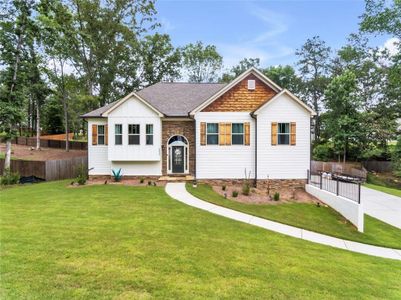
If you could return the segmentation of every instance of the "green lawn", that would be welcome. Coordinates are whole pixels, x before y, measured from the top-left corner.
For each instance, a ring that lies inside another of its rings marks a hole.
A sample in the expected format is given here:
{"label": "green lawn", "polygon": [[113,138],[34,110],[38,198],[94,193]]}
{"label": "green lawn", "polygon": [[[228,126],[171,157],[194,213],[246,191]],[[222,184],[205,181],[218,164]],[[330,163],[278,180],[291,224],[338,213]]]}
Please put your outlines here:
{"label": "green lawn", "polygon": [[363,185],[369,188],[373,189],[386,193],[396,196],[401,197],[401,190],[393,188],[383,186],[374,184],[367,183]]}
{"label": "green lawn", "polygon": [[401,230],[369,216],[365,215],[365,224],[364,233],[358,232],[356,228],[338,213],[329,207],[318,207],[313,204],[297,203],[274,205],[246,204],[226,199],[217,193],[209,185],[203,184],[199,184],[195,189],[190,183],[185,186],[189,192],[198,198],[223,206],[264,218],[275,221],[325,234],[350,240],[371,244],[401,249]]}
{"label": "green lawn", "polygon": [[225,218],[187,206],[168,197],[161,187],[135,187],[108,185],[73,188],[66,187],[68,181],[2,189],[0,196],[0,240],[1,244],[0,275],[0,299],[101,299],[182,298],[186,299],[219,298],[331,299],[401,299],[401,261],[389,260],[345,251],[285,236]]}

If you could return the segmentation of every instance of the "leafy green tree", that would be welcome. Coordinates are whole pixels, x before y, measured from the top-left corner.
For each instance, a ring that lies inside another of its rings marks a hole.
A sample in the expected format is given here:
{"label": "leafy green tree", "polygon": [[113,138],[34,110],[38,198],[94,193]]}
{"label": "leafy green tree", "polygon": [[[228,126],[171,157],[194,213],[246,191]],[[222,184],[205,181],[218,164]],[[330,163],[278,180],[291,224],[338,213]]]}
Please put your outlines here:
{"label": "leafy green tree", "polygon": [[357,144],[364,132],[361,126],[361,116],[359,111],[361,107],[361,102],[356,93],[357,89],[357,82],[355,74],[351,71],[347,70],[341,75],[335,77],[328,86],[325,93],[325,103],[328,111],[325,117],[325,122],[326,130],[330,137],[334,145],[334,149],[339,156],[342,154],[344,163],[346,161],[348,148],[351,143]]}
{"label": "leafy green tree", "polygon": [[141,43],[141,61],[140,86],[147,86],[162,81],[172,81],[181,77],[180,71],[181,63],[181,54],[179,50],[173,47],[169,35],[155,33],[157,34],[145,36],[144,40]]}
{"label": "leafy green tree", "polygon": [[222,82],[230,82],[244,72],[252,67],[259,68],[260,64],[260,59],[258,58],[244,58],[235,66],[230,69],[229,72],[223,73],[223,74],[219,81]]}
{"label": "leafy green tree", "polygon": [[222,57],[217,51],[216,47],[213,45],[208,45],[204,46],[202,42],[199,41],[194,44],[191,43],[185,46],[182,50],[183,62],[183,66],[188,76],[189,81],[197,83],[206,82],[213,82],[217,81],[217,76],[222,67]]}
{"label": "leafy green tree", "polygon": [[300,77],[298,77],[293,67],[286,65],[282,66],[281,64],[277,66],[271,66],[261,71],[266,75],[266,76],[272,80],[281,87],[287,89],[296,95],[301,97],[302,87],[302,81]]}
{"label": "leafy green tree", "polygon": [[302,98],[313,107],[316,113],[315,122],[315,136],[317,141],[319,141],[320,135],[320,115],[323,108],[324,92],[329,82],[329,60],[331,51],[330,47],[326,46],[326,43],[317,36],[307,40],[301,48],[296,51],[296,54],[299,58],[298,64],[301,77],[303,81]]}
{"label": "leafy green tree", "polygon": [[11,157],[11,139],[17,135],[17,127],[20,126],[23,119],[23,104],[25,100],[25,91],[27,84],[27,64],[30,60],[29,53],[29,45],[32,45],[35,38],[34,22],[32,16],[32,11],[34,7],[34,1],[26,1],[14,0],[9,8],[5,2],[1,9],[5,13],[0,22],[0,59],[1,63],[0,74],[0,131],[6,132],[6,149],[4,170],[9,169]]}

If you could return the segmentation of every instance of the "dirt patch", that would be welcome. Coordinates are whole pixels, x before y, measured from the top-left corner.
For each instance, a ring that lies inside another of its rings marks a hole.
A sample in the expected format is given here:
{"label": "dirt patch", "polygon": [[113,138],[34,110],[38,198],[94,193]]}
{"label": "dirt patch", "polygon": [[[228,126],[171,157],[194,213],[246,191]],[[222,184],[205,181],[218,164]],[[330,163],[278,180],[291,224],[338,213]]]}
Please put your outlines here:
{"label": "dirt patch", "polygon": [[[34,150],[34,148],[30,146],[12,144],[12,159],[36,160],[41,161],[53,160],[66,159],[77,157],[87,156],[87,150],[71,150],[67,153],[64,149],[50,148],[42,148],[39,150]],[[0,147],[0,157],[4,157],[5,151],[5,144],[1,142]]]}
{"label": "dirt patch", "polygon": [[[212,187],[214,191],[230,200],[243,203],[258,204],[269,204],[274,205],[286,203],[313,203],[320,202],[317,198],[313,196],[308,193],[302,188],[295,189],[284,188],[280,190],[280,198],[277,202],[273,200],[273,192],[271,192],[269,197],[266,189],[251,188],[250,194],[248,196],[242,194],[242,186],[237,186],[227,186],[225,191],[222,190],[222,186],[214,186]],[[235,197],[232,196],[233,191],[237,191],[239,196]]]}

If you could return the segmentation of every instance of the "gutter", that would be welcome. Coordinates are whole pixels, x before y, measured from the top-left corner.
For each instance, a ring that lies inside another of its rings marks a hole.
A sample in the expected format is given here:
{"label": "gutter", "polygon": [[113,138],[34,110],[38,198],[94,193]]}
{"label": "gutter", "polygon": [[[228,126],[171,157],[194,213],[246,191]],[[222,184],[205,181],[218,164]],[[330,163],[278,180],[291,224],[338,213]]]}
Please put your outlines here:
{"label": "gutter", "polygon": [[257,118],[254,114],[253,111],[250,115],[255,121],[255,164],[254,168],[255,170],[254,187],[258,186],[257,185],[257,144],[258,146],[257,139]]}

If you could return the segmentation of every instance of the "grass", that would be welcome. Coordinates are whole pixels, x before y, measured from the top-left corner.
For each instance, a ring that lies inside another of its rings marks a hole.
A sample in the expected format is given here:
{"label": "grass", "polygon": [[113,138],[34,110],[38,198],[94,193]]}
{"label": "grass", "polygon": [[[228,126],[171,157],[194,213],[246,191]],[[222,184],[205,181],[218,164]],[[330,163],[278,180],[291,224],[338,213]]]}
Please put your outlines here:
{"label": "grass", "polygon": [[0,266],[0,298],[5,299],[115,299],[178,298],[182,299],[223,298],[330,299],[401,299],[401,261],[389,260],[345,251],[285,236],[218,216],[187,206],[168,197],[161,187],[131,187],[119,185],[108,185],[68,188],[65,181],[10,188],[1,191],[0,210],[1,253]]}
{"label": "grass", "polygon": [[363,186],[373,189],[386,193],[396,196],[401,197],[401,190],[393,188],[383,186],[374,184],[367,183]]}
{"label": "grass", "polygon": [[329,207],[322,206],[318,207],[314,204],[302,203],[292,203],[276,205],[266,205],[241,203],[226,199],[217,193],[208,185],[204,184],[200,184],[195,188],[190,184],[186,185],[188,191],[195,196],[206,201],[229,208],[267,219],[306,229],[317,232],[337,237],[359,242],[375,245],[401,249],[401,230],[369,216],[365,215],[365,224],[364,233],[359,233],[355,227],[334,210]]}

